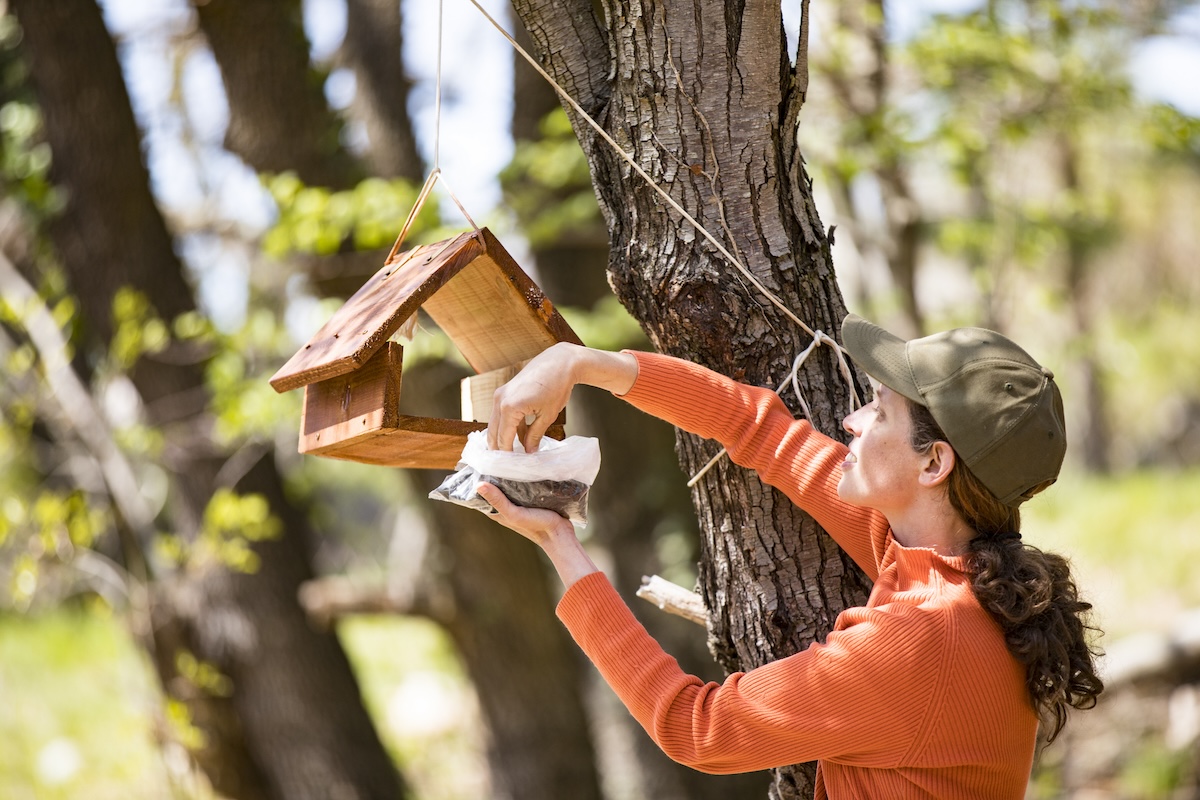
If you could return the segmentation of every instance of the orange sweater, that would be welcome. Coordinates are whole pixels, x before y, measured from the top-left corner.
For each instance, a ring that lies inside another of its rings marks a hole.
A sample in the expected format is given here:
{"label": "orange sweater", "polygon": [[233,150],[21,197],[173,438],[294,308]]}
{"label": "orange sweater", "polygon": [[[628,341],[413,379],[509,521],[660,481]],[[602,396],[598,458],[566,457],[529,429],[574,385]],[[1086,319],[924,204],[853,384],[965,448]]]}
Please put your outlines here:
{"label": "orange sweater", "polygon": [[635,717],[670,758],[712,773],[744,772],[818,759],[817,799],[1023,798],[1032,762],[1038,720],[1025,694],[1023,669],[1007,651],[999,627],[974,598],[963,558],[941,556],[929,548],[907,548],[895,542],[885,518],[875,511],[844,504],[835,492],[846,447],[793,418],[775,392],[737,383],[694,364],[654,354],[637,353],[640,374],[624,400],[685,430],[721,441],[736,463],[752,468],[810,513],[875,581],[867,606],[843,611],[825,642],[748,672],[731,674],[722,684],[704,682],[683,672],[640,625],[603,575],[591,574],[569,588],[558,606],[559,617]]}

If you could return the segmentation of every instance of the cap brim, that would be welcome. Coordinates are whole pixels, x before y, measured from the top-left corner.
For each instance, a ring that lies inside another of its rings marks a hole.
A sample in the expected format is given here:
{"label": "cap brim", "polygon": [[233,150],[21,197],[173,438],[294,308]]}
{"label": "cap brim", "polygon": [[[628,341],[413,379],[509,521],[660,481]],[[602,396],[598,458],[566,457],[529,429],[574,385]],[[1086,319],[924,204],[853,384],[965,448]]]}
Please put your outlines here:
{"label": "cap brim", "polygon": [[841,330],[844,348],[856,363],[877,381],[920,405],[926,404],[913,378],[906,354],[907,342],[876,325],[854,314],[848,314],[843,321]]}

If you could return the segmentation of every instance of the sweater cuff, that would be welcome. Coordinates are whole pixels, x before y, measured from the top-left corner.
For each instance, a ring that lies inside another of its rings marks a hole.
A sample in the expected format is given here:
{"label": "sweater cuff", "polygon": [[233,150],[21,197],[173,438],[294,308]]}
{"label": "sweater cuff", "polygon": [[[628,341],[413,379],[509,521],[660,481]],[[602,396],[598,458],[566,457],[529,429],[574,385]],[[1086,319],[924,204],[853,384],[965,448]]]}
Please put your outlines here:
{"label": "sweater cuff", "polygon": [[614,641],[617,634],[628,632],[630,623],[641,626],[604,573],[596,572],[585,576],[568,588],[556,607],[556,614],[584,651],[591,655],[594,650],[590,645]]}
{"label": "sweater cuff", "polygon": [[680,364],[699,369],[694,365],[659,353],[626,349],[620,352],[635,356],[638,366],[638,372],[634,383],[626,393],[617,396],[637,406],[646,405],[660,405],[664,403],[678,403],[678,389],[673,385],[679,378]]}

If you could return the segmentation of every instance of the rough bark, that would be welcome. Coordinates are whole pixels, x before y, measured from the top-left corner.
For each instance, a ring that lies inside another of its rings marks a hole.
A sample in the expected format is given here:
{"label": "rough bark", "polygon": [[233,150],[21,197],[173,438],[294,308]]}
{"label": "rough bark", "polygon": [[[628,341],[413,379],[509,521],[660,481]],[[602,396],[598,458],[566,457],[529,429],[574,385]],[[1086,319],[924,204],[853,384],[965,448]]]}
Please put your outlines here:
{"label": "rough bark", "polygon": [[308,46],[302,24],[300,0],[197,0],[195,4],[201,27],[216,58],[226,90],[230,112],[224,147],[244,159],[255,171],[273,173],[293,170],[305,184],[338,188],[351,187],[365,176],[361,167],[339,143],[342,123],[325,102],[321,77],[310,67]]}
{"label": "rough bark", "polygon": [[[580,21],[591,4],[520,0],[514,3],[551,74],[574,87],[584,87],[609,134],[679,202],[740,256],[754,275],[813,328],[836,333],[845,310],[833,276],[828,246],[794,136],[804,84],[790,66],[778,4],[703,1],[685,5],[650,2],[609,2],[604,36],[581,36],[601,26]],[[576,121],[611,235],[610,283],[659,350],[687,358],[749,383],[776,387],[809,337],[774,308],[662,201],[610,149]],[[723,461],[699,483],[693,496],[702,532],[701,592],[710,611],[710,645],[725,669],[747,669],[796,652],[826,634],[840,610],[865,602],[869,582],[809,517],[750,473]],[[824,347],[799,375],[818,428],[837,435],[850,391],[838,379],[832,354]],[[776,769],[771,797],[812,797],[812,766]],[[680,433],[677,448],[684,471],[693,474],[717,451],[714,444]]]}
{"label": "rough bark", "polygon": [[[253,575],[214,568],[155,586],[155,660],[166,690],[186,701],[208,744],[195,754],[221,793],[232,798],[396,798],[403,788],[361,702],[348,661],[333,635],[313,632],[296,603],[296,589],[309,575],[307,521],[285,498],[271,458],[257,456],[227,479],[237,492],[261,492],[283,524],[281,538],[254,546],[263,566]],[[51,179],[64,192],[67,204],[46,230],[79,301],[85,342],[91,352],[106,347],[112,335],[111,303],[117,290],[126,285],[143,293],[166,320],[194,307],[194,300],[162,218],[153,201],[139,146],[140,140],[112,42],[94,0],[20,0],[13,5],[24,34],[23,44],[53,155]],[[215,450],[209,440],[202,366],[193,355],[173,348],[157,357],[142,357],[131,376],[147,408],[147,422],[162,431],[167,443],[162,465],[171,479],[171,498],[160,525],[185,537],[195,534],[222,467],[229,476],[229,454]],[[233,680],[228,697],[189,689],[175,668],[182,647]]]}
{"label": "rough bark", "polygon": [[[642,576],[662,571],[656,534],[664,528],[684,531],[693,538],[698,556],[698,537],[684,481],[674,461],[672,428],[604,392],[581,389],[574,393],[569,411],[571,432],[598,437],[604,446],[604,463],[593,490],[600,502],[590,504],[590,539],[605,548],[611,561],[613,583],[656,638],[691,672],[715,679],[720,676],[700,631],[685,621],[668,617],[635,598]],[[575,231],[563,241],[534,246],[531,253],[541,286],[558,305],[588,310],[611,293],[603,274],[608,258],[607,232],[598,217],[592,232]],[[740,776],[709,776],[676,764],[622,711],[616,716],[632,739],[638,778],[624,780],[639,787],[638,795],[664,800],[731,800],[761,796],[767,780],[763,774]],[[511,130],[515,141],[540,139],[539,121],[561,105],[556,91],[520,55],[514,52],[514,103]],[[533,45],[524,29],[517,25],[516,38],[527,50]]]}

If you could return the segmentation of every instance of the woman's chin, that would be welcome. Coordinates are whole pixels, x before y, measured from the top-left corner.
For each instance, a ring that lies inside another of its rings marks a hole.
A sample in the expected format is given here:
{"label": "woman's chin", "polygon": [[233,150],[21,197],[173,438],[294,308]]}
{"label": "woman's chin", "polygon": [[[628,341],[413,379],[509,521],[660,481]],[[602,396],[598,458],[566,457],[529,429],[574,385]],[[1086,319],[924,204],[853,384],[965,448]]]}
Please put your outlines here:
{"label": "woman's chin", "polygon": [[843,475],[837,486],[837,493],[840,500],[849,504],[857,506],[866,506],[860,494],[855,491],[852,482],[848,480],[846,475]]}

